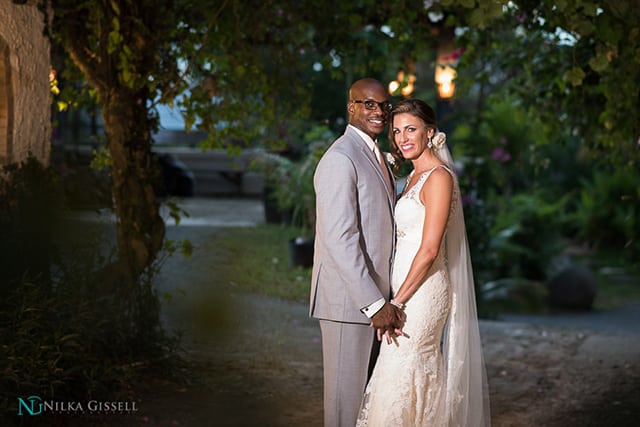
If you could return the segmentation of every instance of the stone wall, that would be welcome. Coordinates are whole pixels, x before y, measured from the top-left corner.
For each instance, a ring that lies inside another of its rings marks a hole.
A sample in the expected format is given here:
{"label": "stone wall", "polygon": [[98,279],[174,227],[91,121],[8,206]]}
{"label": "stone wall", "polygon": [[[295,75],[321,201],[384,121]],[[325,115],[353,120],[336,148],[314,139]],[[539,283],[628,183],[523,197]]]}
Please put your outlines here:
{"label": "stone wall", "polygon": [[49,86],[49,75],[51,70],[49,41],[44,35],[44,19],[34,0],[16,3],[11,0],[0,0],[0,165],[23,161],[30,153],[45,164],[49,163],[51,143],[51,102]]}

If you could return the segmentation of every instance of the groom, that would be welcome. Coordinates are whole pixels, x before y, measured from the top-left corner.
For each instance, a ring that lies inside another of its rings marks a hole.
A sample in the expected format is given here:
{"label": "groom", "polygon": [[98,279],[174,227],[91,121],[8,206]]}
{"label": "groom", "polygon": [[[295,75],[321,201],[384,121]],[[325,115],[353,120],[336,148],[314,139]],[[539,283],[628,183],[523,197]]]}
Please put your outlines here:
{"label": "groom", "polygon": [[390,294],[390,270],[394,245],[394,223],[395,183],[384,158],[378,158],[376,137],[384,130],[391,107],[384,86],[377,80],[367,78],[356,81],[350,88],[348,105],[349,123],[344,134],[334,142],[319,162],[314,177],[316,197],[316,226],[314,260],[310,299],[310,315],[319,319],[322,338],[324,377],[324,427],[351,427],[355,425],[365,387],[378,352],[379,344],[375,337],[375,330],[392,331],[403,328],[404,312],[388,302]]}

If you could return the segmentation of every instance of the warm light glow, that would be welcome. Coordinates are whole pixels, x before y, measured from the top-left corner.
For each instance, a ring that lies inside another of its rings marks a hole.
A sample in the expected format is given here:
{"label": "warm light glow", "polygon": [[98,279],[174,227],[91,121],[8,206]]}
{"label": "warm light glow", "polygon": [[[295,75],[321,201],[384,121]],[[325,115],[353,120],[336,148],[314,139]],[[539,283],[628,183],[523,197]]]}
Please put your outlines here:
{"label": "warm light glow", "polygon": [[446,99],[453,97],[453,96],[455,92],[455,85],[452,81],[451,83],[445,83],[441,85],[438,85],[438,93],[441,98]]}
{"label": "warm light glow", "polygon": [[435,72],[435,82],[439,84],[451,83],[456,76],[456,72],[451,66],[447,65],[443,65],[437,64]]}
{"label": "warm light glow", "polygon": [[414,84],[416,80],[416,76],[413,74],[406,75],[402,70],[398,72],[396,80],[390,82],[388,86],[388,91],[390,95],[396,95],[399,89],[402,95],[406,97],[410,95],[415,89]]}
{"label": "warm light glow", "polygon": [[439,97],[445,99],[451,98],[455,92],[455,83],[452,81],[456,78],[457,74],[455,69],[449,65],[436,64],[435,73],[435,81],[437,85],[438,93]]}
{"label": "warm light glow", "polygon": [[413,83],[409,83],[403,88],[402,88],[401,92],[403,96],[408,96],[414,91],[414,87]]}

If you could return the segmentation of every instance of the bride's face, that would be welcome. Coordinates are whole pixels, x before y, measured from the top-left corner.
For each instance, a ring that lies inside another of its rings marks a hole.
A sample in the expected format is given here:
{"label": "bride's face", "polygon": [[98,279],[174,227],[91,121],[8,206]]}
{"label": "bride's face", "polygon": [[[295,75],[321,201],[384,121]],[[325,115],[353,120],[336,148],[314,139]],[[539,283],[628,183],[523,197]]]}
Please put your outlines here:
{"label": "bride's face", "polygon": [[434,130],[428,129],[420,118],[408,113],[401,113],[394,116],[392,126],[393,141],[400,151],[405,159],[410,160],[414,160],[421,156],[428,146],[428,141],[429,137],[433,136]]}

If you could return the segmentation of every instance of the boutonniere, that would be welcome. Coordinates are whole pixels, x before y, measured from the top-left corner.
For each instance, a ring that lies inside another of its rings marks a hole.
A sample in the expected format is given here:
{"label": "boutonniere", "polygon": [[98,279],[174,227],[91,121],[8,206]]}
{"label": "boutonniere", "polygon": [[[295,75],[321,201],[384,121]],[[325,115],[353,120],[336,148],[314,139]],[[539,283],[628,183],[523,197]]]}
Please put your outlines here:
{"label": "boutonniere", "polygon": [[396,160],[390,152],[384,152],[384,155],[386,160],[389,165],[394,166],[395,166]]}

